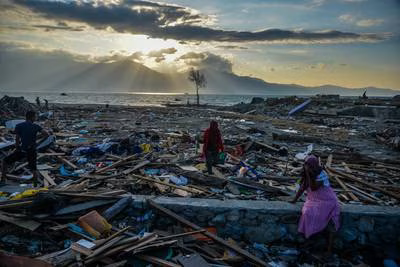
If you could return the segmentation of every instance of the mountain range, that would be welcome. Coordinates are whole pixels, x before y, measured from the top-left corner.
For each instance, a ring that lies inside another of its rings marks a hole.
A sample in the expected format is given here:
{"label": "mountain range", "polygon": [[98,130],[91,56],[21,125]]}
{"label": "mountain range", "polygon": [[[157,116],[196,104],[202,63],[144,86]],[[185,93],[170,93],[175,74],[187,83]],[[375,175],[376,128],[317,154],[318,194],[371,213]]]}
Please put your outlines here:
{"label": "mountain range", "polygon": [[[177,93],[194,92],[194,86],[187,78],[188,73],[165,74],[151,69],[140,63],[128,59],[111,62],[94,62],[86,60],[77,60],[70,56],[61,54],[57,55],[32,54],[16,56],[10,53],[0,53],[0,91],[46,91],[73,92],[82,91],[105,92],[143,92],[166,93]],[[399,94],[400,91],[373,87],[353,89],[331,85],[327,85],[315,87],[309,87],[292,84],[269,83],[261,79],[247,76],[240,76],[232,72],[222,71],[215,69],[202,69],[207,81],[207,87],[202,89],[202,93],[215,94],[240,94],[273,95],[336,94],[347,95],[361,95],[366,89],[368,95],[374,95],[389,96]]]}

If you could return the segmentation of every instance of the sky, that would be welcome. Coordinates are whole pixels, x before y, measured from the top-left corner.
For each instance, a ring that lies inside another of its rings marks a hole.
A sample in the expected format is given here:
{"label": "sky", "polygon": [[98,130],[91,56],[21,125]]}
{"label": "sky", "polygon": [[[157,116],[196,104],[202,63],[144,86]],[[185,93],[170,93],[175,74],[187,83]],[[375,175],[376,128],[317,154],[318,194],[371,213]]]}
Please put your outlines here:
{"label": "sky", "polygon": [[370,86],[400,90],[400,0],[394,0],[178,0],[151,1],[117,0],[81,0],[77,1],[59,0],[0,0],[0,53],[42,53],[66,53],[78,60],[103,61],[113,61],[129,59],[161,72],[180,72],[192,67],[206,67],[211,65],[215,68],[240,75],[259,78],[268,82],[312,86],[330,84],[353,88],[360,88]]}

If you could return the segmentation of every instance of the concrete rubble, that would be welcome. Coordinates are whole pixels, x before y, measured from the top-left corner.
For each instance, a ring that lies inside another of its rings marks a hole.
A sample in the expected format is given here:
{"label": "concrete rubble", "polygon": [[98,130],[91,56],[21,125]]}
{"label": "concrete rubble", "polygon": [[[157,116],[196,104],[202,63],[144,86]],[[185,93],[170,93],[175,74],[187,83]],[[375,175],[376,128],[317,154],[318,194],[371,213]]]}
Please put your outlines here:
{"label": "concrete rubble", "polygon": [[[44,140],[38,153],[38,168],[40,172],[40,188],[33,188],[30,180],[32,176],[24,162],[16,163],[8,173],[8,184],[0,187],[0,261],[25,262],[39,266],[152,266],[319,266],[362,266],[376,266],[368,256],[373,251],[380,251],[376,243],[399,244],[400,240],[384,234],[381,224],[399,221],[399,212],[386,221],[373,217],[346,215],[345,219],[357,221],[340,232],[343,241],[337,243],[334,256],[328,259],[315,253],[315,247],[320,247],[318,238],[313,246],[306,246],[303,239],[295,234],[299,207],[284,218],[275,214],[241,213],[247,208],[220,211],[188,208],[173,211],[160,202],[151,199],[162,197],[197,201],[255,201],[265,203],[286,202],[294,196],[304,157],[310,153],[317,155],[330,176],[330,181],[342,205],[399,210],[400,199],[400,112],[398,99],[359,99],[345,98],[335,95],[320,95],[306,99],[295,97],[263,99],[257,97],[251,102],[228,107],[194,106],[179,105],[172,107],[142,107],[53,104],[54,108],[37,123],[50,130],[54,139]],[[5,127],[7,122],[23,118],[24,112],[29,109],[40,110],[36,106],[20,98],[5,97],[0,100],[1,123],[5,126],[0,126],[0,159],[12,151],[14,139],[12,126]],[[214,175],[206,175],[204,159],[201,155],[202,133],[211,119],[218,120],[226,147],[220,162],[213,169]],[[136,204],[140,194],[147,197],[141,208]],[[354,245],[351,250],[342,243],[349,242]],[[380,231],[380,235],[372,235],[373,231]],[[382,261],[389,256],[381,254]]]}

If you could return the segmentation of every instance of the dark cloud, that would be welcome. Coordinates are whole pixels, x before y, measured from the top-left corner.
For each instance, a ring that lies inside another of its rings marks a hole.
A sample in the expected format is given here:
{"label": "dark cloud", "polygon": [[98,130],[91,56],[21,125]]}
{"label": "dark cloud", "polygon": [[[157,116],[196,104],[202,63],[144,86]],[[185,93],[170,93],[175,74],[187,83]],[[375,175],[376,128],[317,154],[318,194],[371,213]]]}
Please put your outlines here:
{"label": "dark cloud", "polygon": [[232,73],[232,65],[233,65],[231,61],[218,55],[209,52],[201,53],[190,52],[188,53],[183,55],[177,60],[183,60],[188,66],[197,68],[202,69],[214,69],[220,71]]}
{"label": "dark cloud", "polygon": [[278,42],[313,43],[328,43],[379,41],[387,38],[378,34],[363,34],[344,32],[334,30],[319,32],[295,31],[276,29],[269,29],[257,32],[243,31],[229,31],[202,26],[209,19],[205,16],[201,15],[190,9],[181,6],[144,1],[136,1],[128,0],[122,1],[118,4],[93,2],[75,1],[68,2],[39,0],[13,0],[15,3],[28,8],[32,11],[40,14],[49,19],[71,21],[85,23],[97,29],[105,29],[109,27],[118,32],[129,32],[135,34],[145,34],[151,37],[189,41],[247,42],[259,41]]}
{"label": "dark cloud", "polygon": [[33,27],[38,28],[44,29],[46,31],[62,30],[73,31],[83,31],[85,28],[86,27],[81,25],[79,26],[70,26],[65,22],[58,22],[57,25],[42,25],[44,24],[33,25]]}
{"label": "dark cloud", "polygon": [[221,46],[216,46],[216,48],[225,49],[243,50],[248,49],[247,47],[232,45],[219,45]]}

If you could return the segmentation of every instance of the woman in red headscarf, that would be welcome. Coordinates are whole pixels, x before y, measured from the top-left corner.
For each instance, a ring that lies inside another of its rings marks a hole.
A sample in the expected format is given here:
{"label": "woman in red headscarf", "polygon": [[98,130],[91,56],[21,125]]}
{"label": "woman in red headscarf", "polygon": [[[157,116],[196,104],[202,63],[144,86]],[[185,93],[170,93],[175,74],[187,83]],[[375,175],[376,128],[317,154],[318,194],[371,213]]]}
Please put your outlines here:
{"label": "woman in red headscarf", "polygon": [[330,233],[328,248],[328,252],[331,252],[333,237],[333,232],[337,231],[339,227],[339,221],[340,207],[335,193],[330,186],[328,175],[319,164],[319,160],[313,155],[311,155],[306,158],[303,166],[303,170],[300,188],[292,202],[294,204],[304,191],[307,191],[307,197],[302,209],[302,213],[298,227],[298,231],[304,234],[306,238],[327,228],[327,225]]}
{"label": "woman in red headscarf", "polygon": [[216,163],[217,161],[218,153],[223,151],[224,148],[222,142],[221,134],[216,121],[212,120],[210,124],[209,128],[206,129],[204,136],[203,155],[205,155],[206,159],[207,170],[209,174],[213,174],[212,171],[212,165]]}

